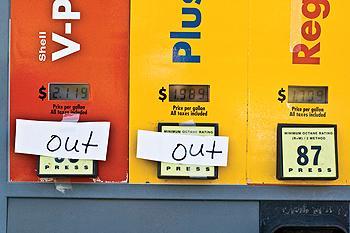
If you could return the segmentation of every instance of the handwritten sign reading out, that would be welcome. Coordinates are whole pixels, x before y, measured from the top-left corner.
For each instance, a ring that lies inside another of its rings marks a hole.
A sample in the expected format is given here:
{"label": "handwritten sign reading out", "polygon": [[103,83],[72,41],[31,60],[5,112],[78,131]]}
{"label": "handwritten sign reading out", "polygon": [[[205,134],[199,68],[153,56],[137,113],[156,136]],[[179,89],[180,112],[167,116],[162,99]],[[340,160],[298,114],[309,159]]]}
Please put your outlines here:
{"label": "handwritten sign reading out", "polygon": [[72,122],[62,122],[40,121],[23,120],[17,119],[16,124],[15,153],[38,155],[44,155],[49,157],[73,159],[106,160],[107,149],[108,143],[110,124],[109,122],[84,122],[80,123]]}
{"label": "handwritten sign reading out", "polygon": [[198,136],[174,134],[156,132],[140,130],[138,131],[137,146],[137,158],[156,161],[180,164],[189,164],[211,166],[227,166],[228,150],[228,137],[212,136]]}

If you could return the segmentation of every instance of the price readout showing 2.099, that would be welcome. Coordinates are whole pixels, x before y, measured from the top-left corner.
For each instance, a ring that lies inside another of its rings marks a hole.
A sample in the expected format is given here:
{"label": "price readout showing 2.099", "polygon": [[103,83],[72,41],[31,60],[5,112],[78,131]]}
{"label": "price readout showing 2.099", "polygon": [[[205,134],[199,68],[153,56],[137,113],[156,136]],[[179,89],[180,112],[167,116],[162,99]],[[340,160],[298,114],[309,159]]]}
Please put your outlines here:
{"label": "price readout showing 2.099", "polygon": [[208,85],[169,85],[169,101],[172,102],[209,102],[210,98],[210,86]]}
{"label": "price readout showing 2.099", "polygon": [[277,160],[278,172],[277,176],[279,180],[292,179],[326,179],[331,180],[337,179],[338,175],[337,152],[337,129],[336,125],[306,125],[278,124],[278,139],[277,146],[278,156]]}
{"label": "price readout showing 2.099", "polygon": [[89,100],[89,96],[90,92],[89,84],[62,84],[52,83],[50,84],[49,85],[49,100],[72,100],[76,101],[83,100]]}

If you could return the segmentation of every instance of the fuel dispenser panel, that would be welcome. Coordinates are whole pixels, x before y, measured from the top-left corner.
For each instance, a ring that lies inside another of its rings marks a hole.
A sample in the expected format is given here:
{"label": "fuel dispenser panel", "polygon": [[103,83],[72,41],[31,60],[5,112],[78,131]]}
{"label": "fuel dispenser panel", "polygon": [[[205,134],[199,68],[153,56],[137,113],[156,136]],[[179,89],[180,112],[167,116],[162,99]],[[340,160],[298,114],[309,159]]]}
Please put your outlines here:
{"label": "fuel dispenser panel", "polygon": [[[190,1],[180,0],[164,2],[159,0],[150,0],[146,2],[139,0],[131,0],[131,40],[130,97],[130,183],[181,183],[204,184],[245,184],[246,152],[247,81],[248,5],[246,1],[233,1],[226,0],[218,2],[212,1]],[[137,130],[157,131],[160,124],[159,132],[174,131],[184,134],[201,135],[214,135],[217,127],[220,136],[230,136],[228,167],[201,167],[194,165],[176,165],[136,159]],[[164,124],[171,121],[172,125]],[[207,126],[206,130],[200,129]]]}
{"label": "fuel dispenser panel", "polygon": [[[47,177],[62,177],[81,176],[72,178],[72,182],[127,182],[128,166],[128,84],[129,0],[108,0],[103,2],[91,0],[62,1],[32,0],[25,1],[17,0],[11,0],[10,93],[10,181],[52,181]],[[89,122],[107,121],[111,123],[107,160],[103,162],[88,160],[66,159],[18,154],[14,153],[16,119],[24,119],[46,121],[67,121],[66,115],[76,121]]]}
{"label": "fuel dispenser panel", "polygon": [[350,3],[346,1],[318,0],[300,1],[256,1],[251,1],[250,28],[249,96],[248,125],[248,160],[247,183],[252,184],[311,185],[347,185],[349,178],[350,160],[348,147],[350,136],[347,132],[350,126],[348,116],[350,112],[346,105],[349,82],[347,64],[347,57],[350,52],[347,42],[350,31],[346,25]]}

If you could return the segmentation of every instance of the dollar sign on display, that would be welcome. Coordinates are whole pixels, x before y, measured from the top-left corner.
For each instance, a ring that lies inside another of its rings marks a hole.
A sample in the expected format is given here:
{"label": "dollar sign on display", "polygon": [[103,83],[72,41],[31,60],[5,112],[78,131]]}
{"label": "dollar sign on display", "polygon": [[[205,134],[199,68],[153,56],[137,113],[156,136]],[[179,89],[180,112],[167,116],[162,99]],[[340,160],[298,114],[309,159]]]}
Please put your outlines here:
{"label": "dollar sign on display", "polygon": [[43,102],[44,100],[45,98],[46,100],[47,95],[46,91],[45,93],[46,89],[43,85],[39,90],[39,94],[38,98],[42,100]]}
{"label": "dollar sign on display", "polygon": [[278,102],[279,100],[282,104],[286,99],[285,91],[286,92],[282,87],[280,91],[279,89],[278,96],[279,94]]}
{"label": "dollar sign on display", "polygon": [[159,96],[160,94],[159,99],[160,100],[163,102],[167,99],[167,95],[166,92],[165,94],[166,90],[163,86],[159,91]]}

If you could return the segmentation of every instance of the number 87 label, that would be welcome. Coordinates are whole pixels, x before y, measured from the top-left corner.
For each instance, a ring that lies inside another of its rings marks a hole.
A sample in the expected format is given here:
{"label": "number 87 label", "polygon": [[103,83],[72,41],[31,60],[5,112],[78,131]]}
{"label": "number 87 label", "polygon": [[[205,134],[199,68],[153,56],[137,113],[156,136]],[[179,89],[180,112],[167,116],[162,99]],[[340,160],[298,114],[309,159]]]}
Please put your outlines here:
{"label": "number 87 label", "polygon": [[314,125],[292,124],[279,124],[277,131],[277,178],[281,180],[300,180],[304,179],[315,180],[334,180],[338,178],[337,139],[337,125]]}

